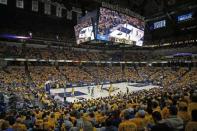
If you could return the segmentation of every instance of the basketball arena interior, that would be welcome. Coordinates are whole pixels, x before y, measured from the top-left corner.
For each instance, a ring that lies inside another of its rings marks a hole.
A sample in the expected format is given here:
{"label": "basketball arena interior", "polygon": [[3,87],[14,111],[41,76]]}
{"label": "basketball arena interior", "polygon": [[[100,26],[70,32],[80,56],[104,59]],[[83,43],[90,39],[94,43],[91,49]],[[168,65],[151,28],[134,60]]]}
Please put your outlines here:
{"label": "basketball arena interior", "polygon": [[197,0],[0,0],[0,131],[197,131]]}

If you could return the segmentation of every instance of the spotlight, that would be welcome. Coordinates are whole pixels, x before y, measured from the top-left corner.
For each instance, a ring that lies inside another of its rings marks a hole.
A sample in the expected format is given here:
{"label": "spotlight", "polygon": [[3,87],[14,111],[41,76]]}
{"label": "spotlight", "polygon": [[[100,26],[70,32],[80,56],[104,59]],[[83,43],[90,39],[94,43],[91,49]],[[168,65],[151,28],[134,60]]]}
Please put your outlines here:
{"label": "spotlight", "polygon": [[32,34],[33,36],[32,32],[29,32],[30,39],[31,37],[32,39]]}
{"label": "spotlight", "polygon": [[56,35],[56,40],[60,41],[59,40],[59,37],[60,36]]}

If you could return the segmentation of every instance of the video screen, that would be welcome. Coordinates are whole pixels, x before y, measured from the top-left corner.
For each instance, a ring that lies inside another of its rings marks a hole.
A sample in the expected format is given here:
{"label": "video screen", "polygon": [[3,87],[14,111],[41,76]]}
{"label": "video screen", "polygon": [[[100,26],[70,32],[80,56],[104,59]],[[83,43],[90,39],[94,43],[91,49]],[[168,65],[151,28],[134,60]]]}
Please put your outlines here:
{"label": "video screen", "polygon": [[192,19],[192,15],[194,15],[192,13],[188,13],[188,14],[181,15],[177,17],[178,21],[178,22],[185,21]]}
{"label": "video screen", "polygon": [[92,22],[91,18],[85,20],[84,21],[78,24],[74,27],[75,31],[75,33],[77,44],[83,43],[89,41],[94,40],[94,35]]}
{"label": "video screen", "polygon": [[166,27],[166,20],[160,20],[162,21],[158,21],[154,23],[154,29],[158,29],[161,28]]}
{"label": "video screen", "polygon": [[128,44],[139,45],[137,46],[142,46],[144,37],[144,31],[145,25],[144,21],[127,15],[105,8],[100,8],[100,15],[98,23],[98,31],[96,37],[99,40],[110,41],[118,43]]}

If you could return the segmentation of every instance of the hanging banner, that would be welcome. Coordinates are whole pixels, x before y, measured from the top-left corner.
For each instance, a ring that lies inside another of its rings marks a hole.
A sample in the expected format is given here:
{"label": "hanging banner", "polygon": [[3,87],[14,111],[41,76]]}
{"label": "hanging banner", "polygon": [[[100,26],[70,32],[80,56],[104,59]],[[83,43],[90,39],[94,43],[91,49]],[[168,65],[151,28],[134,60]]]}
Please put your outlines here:
{"label": "hanging banner", "polygon": [[45,9],[44,7],[44,13],[48,15],[52,14],[51,13],[51,7],[50,3],[45,3],[44,5]]}
{"label": "hanging banner", "polygon": [[39,10],[38,5],[38,1],[36,0],[32,0],[32,11],[38,12],[38,8]]}
{"label": "hanging banner", "polygon": [[16,7],[19,8],[24,8],[24,1],[22,0],[16,0]]}
{"label": "hanging banner", "polygon": [[72,20],[72,10],[70,11],[67,10],[67,18],[68,20]]}
{"label": "hanging banner", "polygon": [[0,0],[0,4],[2,4],[7,5],[7,0]]}
{"label": "hanging banner", "polygon": [[56,16],[58,17],[62,17],[62,7],[60,6],[56,6]]}

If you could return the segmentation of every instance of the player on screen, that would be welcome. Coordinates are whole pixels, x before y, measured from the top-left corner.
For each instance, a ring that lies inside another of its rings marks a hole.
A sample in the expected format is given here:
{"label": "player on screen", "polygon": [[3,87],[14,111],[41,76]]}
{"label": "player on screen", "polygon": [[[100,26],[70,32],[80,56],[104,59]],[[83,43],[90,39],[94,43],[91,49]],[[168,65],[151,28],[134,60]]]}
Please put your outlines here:
{"label": "player on screen", "polygon": [[[105,36],[105,39],[111,41],[125,43],[130,44],[134,42],[138,43],[142,43],[144,41],[139,41],[143,35],[143,33],[142,32],[140,36],[138,33],[135,37],[134,34],[135,33],[137,29],[138,30],[144,31],[144,24],[143,20],[138,19],[134,17],[123,14],[116,11],[110,10],[105,8],[101,8],[100,13],[99,21],[98,26],[98,34],[102,36],[102,35]],[[123,26],[124,24],[124,28],[119,28]],[[134,29],[131,28],[136,28]]]}
{"label": "player on screen", "polygon": [[94,38],[93,28],[91,19],[87,19],[83,21],[74,27],[75,29],[75,33],[77,41],[77,45],[78,44],[91,40],[95,39]]}
{"label": "player on screen", "polygon": [[74,94],[75,90],[74,87],[72,87],[71,96],[74,97],[76,95]]}

